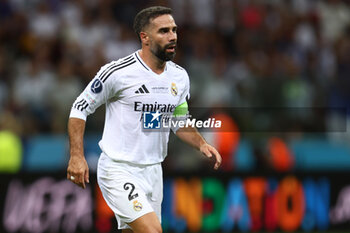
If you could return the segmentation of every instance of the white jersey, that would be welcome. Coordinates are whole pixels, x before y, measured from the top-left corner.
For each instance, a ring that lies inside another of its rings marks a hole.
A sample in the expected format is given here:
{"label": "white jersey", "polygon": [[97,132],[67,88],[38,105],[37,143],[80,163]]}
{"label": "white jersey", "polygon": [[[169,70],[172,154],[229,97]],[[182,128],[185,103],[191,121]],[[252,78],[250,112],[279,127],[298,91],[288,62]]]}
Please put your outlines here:
{"label": "white jersey", "polygon": [[158,75],[151,70],[141,59],[137,51],[129,56],[110,63],[102,67],[94,78],[76,100],[73,105],[71,110],[70,117],[79,118],[85,120],[89,114],[91,114],[102,104],[106,104],[106,112],[104,129],[102,138],[99,143],[101,150],[112,159],[119,161],[124,161],[136,164],[154,164],[162,162],[167,154],[167,147],[169,136],[169,129],[164,129],[156,131],[152,130],[148,131],[143,130],[142,114],[145,112],[158,110],[162,113],[167,113],[171,114],[175,108],[185,102],[189,96],[189,78],[187,72],[182,68],[171,61],[167,62],[164,72]]}

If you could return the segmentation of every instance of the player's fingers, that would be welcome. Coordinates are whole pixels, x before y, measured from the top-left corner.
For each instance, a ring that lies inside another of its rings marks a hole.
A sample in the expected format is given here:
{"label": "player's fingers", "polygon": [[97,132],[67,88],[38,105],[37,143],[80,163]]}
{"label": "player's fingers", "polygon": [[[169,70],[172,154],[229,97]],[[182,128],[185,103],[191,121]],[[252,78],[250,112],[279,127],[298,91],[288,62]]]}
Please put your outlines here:
{"label": "player's fingers", "polygon": [[86,183],[89,183],[89,169],[86,169],[84,177]]}
{"label": "player's fingers", "polygon": [[222,158],[221,156],[215,148],[211,148],[211,152],[214,154],[216,161],[215,166],[214,164],[214,169],[218,169],[220,166],[222,162]]}
{"label": "player's fingers", "polygon": [[81,184],[78,186],[81,186],[84,190],[86,188],[85,181],[83,180]]}
{"label": "player's fingers", "polygon": [[83,188],[85,188],[84,180],[84,176],[83,174],[85,173],[81,172],[69,172],[67,178],[68,179],[72,182],[79,186]]}
{"label": "player's fingers", "polygon": [[73,171],[68,170],[67,173],[67,179],[74,183],[76,183],[74,181],[76,180],[77,176]]}
{"label": "player's fingers", "polygon": [[71,177],[73,173],[70,167],[71,166],[68,166],[67,171],[67,179],[70,180],[71,180]]}
{"label": "player's fingers", "polygon": [[216,170],[220,167],[221,163],[221,157],[219,160],[218,157],[214,166],[215,171]]}
{"label": "player's fingers", "polygon": [[212,156],[212,155],[208,149],[206,149],[203,151],[202,152],[206,157],[211,158]]}
{"label": "player's fingers", "polygon": [[80,180],[74,181],[73,182],[80,187],[85,189],[85,185],[84,178],[83,176],[79,176],[82,177],[78,179]]}
{"label": "player's fingers", "polygon": [[79,173],[78,184],[79,186],[85,189],[85,176],[84,178],[85,173],[86,172],[82,171]]}

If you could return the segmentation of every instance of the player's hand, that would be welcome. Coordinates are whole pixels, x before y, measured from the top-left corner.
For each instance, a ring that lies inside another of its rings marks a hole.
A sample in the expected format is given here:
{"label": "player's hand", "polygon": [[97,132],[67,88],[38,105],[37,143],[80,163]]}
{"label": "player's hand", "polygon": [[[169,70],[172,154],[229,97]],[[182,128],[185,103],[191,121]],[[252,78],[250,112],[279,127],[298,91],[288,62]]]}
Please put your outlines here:
{"label": "player's hand", "polygon": [[86,161],[84,157],[72,156],[71,157],[68,164],[67,173],[67,179],[68,179],[79,186],[85,189],[86,187],[85,183],[89,183],[89,169]]}
{"label": "player's hand", "polygon": [[211,159],[215,159],[215,163],[214,168],[216,171],[220,166],[222,162],[222,158],[218,151],[212,146],[207,143],[204,143],[200,148],[201,153],[202,153],[207,157]]}

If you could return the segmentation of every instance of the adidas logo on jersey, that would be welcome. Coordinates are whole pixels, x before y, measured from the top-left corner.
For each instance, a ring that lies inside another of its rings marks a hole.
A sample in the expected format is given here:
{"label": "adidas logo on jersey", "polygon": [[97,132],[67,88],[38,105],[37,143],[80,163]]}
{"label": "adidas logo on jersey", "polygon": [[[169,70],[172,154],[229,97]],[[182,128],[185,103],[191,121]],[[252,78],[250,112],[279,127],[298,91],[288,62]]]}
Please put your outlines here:
{"label": "adidas logo on jersey", "polygon": [[149,91],[144,84],[136,91],[134,92],[138,94],[143,93],[151,93]]}

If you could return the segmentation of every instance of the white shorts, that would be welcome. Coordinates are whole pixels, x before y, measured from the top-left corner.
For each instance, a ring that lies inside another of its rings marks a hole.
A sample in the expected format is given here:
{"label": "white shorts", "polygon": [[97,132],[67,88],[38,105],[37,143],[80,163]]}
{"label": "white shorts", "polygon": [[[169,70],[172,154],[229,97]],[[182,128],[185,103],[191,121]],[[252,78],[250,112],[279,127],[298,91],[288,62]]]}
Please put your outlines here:
{"label": "white shorts", "polygon": [[111,159],[106,154],[102,153],[99,159],[97,171],[97,180],[103,196],[106,202],[115,214],[118,224],[118,229],[130,229],[129,225],[127,224],[148,213],[155,212],[161,222],[161,204],[163,197],[163,188],[162,169],[161,164],[147,165],[138,165],[125,162],[117,161]]}

